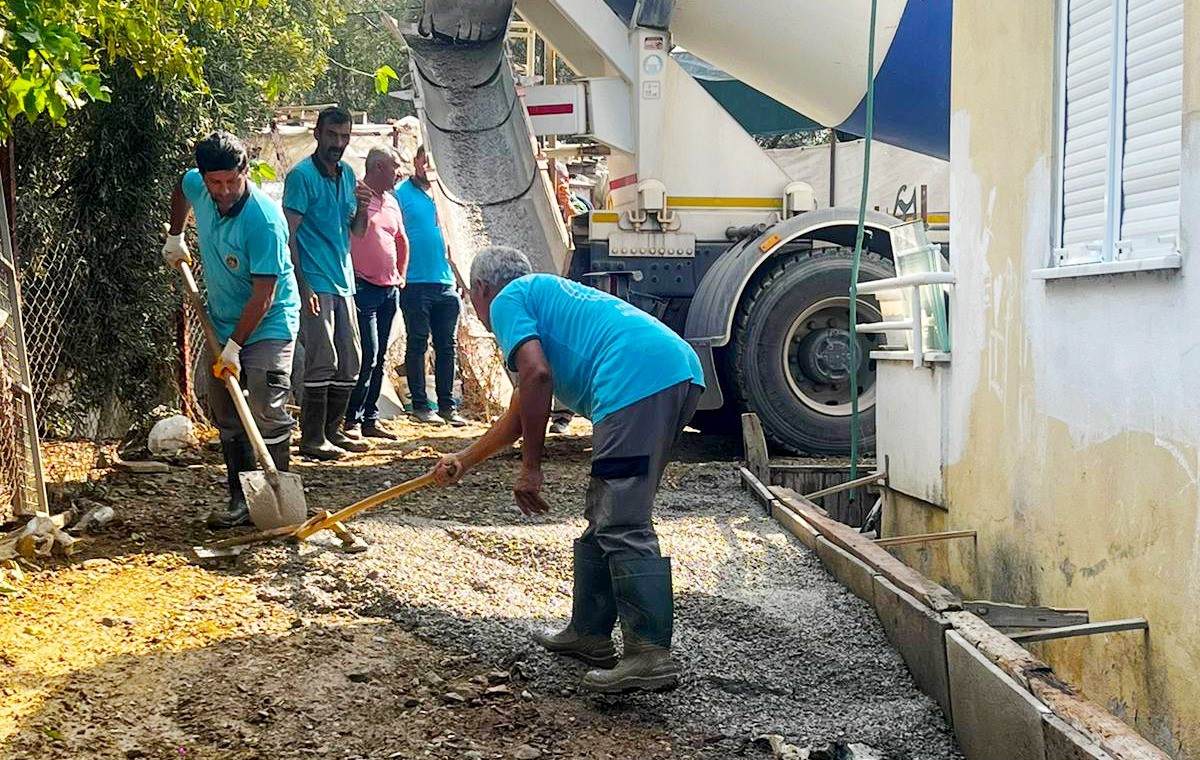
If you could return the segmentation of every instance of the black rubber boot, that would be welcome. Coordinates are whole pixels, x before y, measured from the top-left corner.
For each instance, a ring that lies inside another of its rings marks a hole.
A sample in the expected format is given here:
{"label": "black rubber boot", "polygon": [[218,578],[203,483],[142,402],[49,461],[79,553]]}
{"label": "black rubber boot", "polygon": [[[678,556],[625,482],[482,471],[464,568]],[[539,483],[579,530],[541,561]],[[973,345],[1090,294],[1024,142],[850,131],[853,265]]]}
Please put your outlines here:
{"label": "black rubber boot", "polygon": [[272,444],[268,444],[267,449],[276,468],[279,472],[288,472],[290,469],[290,440],[284,440],[284,441]]}
{"label": "black rubber boot", "polygon": [[346,455],[346,451],[334,445],[326,439],[325,431],[328,406],[328,389],[323,387],[306,387],[300,414],[301,432],[300,453],[319,460],[330,461],[339,459]]}
{"label": "black rubber boot", "polygon": [[343,434],[341,428],[347,409],[352,389],[330,386],[327,391],[327,409],[324,430],[325,438],[329,443],[346,451],[360,453],[369,451],[372,447],[367,441],[360,439],[352,439]]}
{"label": "black rubber boot", "polygon": [[612,670],[591,670],[583,677],[583,687],[588,690],[603,693],[618,693],[634,690],[660,691],[675,688],[679,681],[679,669],[669,653],[673,631],[673,600],[670,559],[658,557],[612,559],[610,563],[614,594],[623,634],[624,650],[619,663]]}
{"label": "black rubber boot", "polygon": [[214,509],[208,516],[206,522],[210,529],[223,529],[249,523],[249,512],[239,476],[241,472],[253,470],[256,466],[254,454],[249,442],[243,438],[221,442],[222,451],[227,471],[227,484],[230,496],[227,507]]}
{"label": "black rubber boot", "polygon": [[574,582],[571,619],[566,628],[556,633],[535,633],[533,639],[549,651],[574,657],[594,666],[611,669],[618,662],[611,635],[617,616],[617,610],[609,568],[598,545],[575,540],[573,560]]}

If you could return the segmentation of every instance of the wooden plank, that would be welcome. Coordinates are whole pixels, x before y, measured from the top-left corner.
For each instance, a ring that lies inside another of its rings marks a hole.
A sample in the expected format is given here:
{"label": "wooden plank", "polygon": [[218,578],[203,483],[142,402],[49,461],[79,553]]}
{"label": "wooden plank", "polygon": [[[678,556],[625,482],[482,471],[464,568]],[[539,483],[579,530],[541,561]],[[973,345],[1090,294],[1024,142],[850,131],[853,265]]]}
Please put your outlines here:
{"label": "wooden plank", "polygon": [[781,503],[775,501],[772,516],[787,530],[792,534],[804,545],[810,549],[815,550],[819,533],[813,526],[796,513]]}
{"label": "wooden plank", "polygon": [[1034,657],[1030,652],[970,612],[958,611],[945,614],[956,631],[996,665],[1027,688],[1033,696],[1051,709],[1053,713],[1077,730],[1096,741],[1107,752],[1124,760],[1170,760],[1168,756],[1110,712],[1088,700],[1058,678],[1050,666]]}
{"label": "wooden plank", "polygon": [[762,507],[770,514],[777,500],[768,488],[750,470],[745,467],[739,467],[739,471],[741,476],[742,481],[747,490],[757,499]]}
{"label": "wooden plank", "polygon": [[971,613],[962,611],[945,612],[945,616],[960,635],[979,649],[987,658],[1020,683],[1027,686],[1031,675],[1041,671],[1052,673],[1050,666],[1038,659],[1030,652],[999,631],[993,628],[977,616]]}
{"label": "wooden plank", "polygon": [[1081,636],[1149,629],[1148,621],[1143,618],[1132,618],[1120,620],[1067,626],[1028,632],[1010,634],[1009,638],[1019,643],[1029,643]]}
{"label": "wooden plank", "polygon": [[[768,489],[779,501],[784,503],[793,502],[803,498],[800,494],[789,488],[780,486],[769,486]],[[828,516],[828,512],[819,506],[811,503],[810,508],[820,515]]]}
{"label": "wooden plank", "polygon": [[948,531],[944,532],[884,538],[876,539],[876,545],[884,547],[898,546],[961,538],[976,538],[977,532],[972,530],[965,530],[961,531]]}
{"label": "wooden plank", "polygon": [[940,612],[961,609],[961,600],[949,591],[930,580],[880,547],[876,546],[873,540],[822,513],[812,502],[785,489],[773,490],[779,498],[781,503],[797,512],[828,540],[849,552],[873,568],[893,583],[934,610]]}
{"label": "wooden plank", "polygon": [[851,471],[848,465],[799,464],[791,463],[772,463],[771,467],[773,472],[809,472],[827,474],[847,474]]}
{"label": "wooden plank", "polygon": [[1089,612],[1085,609],[1067,609],[1038,606],[1027,606],[995,602],[983,600],[964,601],[964,609],[978,616],[994,628],[1053,628],[1090,623]]}
{"label": "wooden plank", "polygon": [[762,483],[768,483],[771,477],[769,455],[764,432],[757,414],[753,413],[744,413],[741,417],[744,451],[747,469]]}
{"label": "wooden plank", "polygon": [[870,475],[816,491],[816,492],[805,494],[804,498],[811,500],[857,488],[866,485],[876,483],[886,478],[886,473],[879,472],[875,472]]}
{"label": "wooden plank", "polygon": [[1169,760],[1169,756],[1114,715],[1097,704],[1087,699],[1049,672],[1034,673],[1027,685],[1034,696],[1075,729],[1097,742],[1104,751],[1121,760]]}

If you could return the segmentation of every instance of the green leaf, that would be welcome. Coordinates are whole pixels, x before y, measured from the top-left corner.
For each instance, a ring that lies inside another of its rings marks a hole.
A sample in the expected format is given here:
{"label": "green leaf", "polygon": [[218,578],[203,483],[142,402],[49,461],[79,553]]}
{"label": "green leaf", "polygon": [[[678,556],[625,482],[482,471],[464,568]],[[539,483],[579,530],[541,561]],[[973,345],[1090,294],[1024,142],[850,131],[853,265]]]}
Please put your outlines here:
{"label": "green leaf", "polygon": [[389,81],[394,79],[398,81],[398,77],[393,69],[387,65],[382,65],[374,72],[375,88],[376,93],[381,94],[386,94],[389,89]]}
{"label": "green leaf", "polygon": [[15,80],[9,85],[9,96],[16,99],[22,99],[25,95],[34,85],[32,81],[23,77]]}
{"label": "green leaf", "polygon": [[256,184],[261,186],[264,181],[274,180],[278,177],[275,170],[268,162],[256,159],[250,162],[250,177]]}
{"label": "green leaf", "polygon": [[83,88],[93,100],[99,100],[103,87],[98,76],[91,75],[84,75],[81,79]]}
{"label": "green leaf", "polygon": [[47,99],[48,113],[54,122],[60,124],[64,123],[64,118],[66,110],[66,102],[55,94]]}
{"label": "green leaf", "polygon": [[40,112],[36,105],[37,101],[37,91],[31,90],[24,96],[24,113],[27,119],[30,123],[34,122]]}

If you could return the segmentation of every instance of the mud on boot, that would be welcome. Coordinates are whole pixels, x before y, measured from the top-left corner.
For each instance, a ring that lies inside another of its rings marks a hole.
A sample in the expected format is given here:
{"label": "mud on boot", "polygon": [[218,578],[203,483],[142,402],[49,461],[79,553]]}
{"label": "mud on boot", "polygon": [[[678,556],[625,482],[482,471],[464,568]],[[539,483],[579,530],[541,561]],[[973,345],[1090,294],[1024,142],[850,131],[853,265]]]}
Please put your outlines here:
{"label": "mud on boot", "polygon": [[590,671],[583,676],[583,688],[598,693],[622,693],[630,691],[666,691],[678,687],[680,673],[669,649],[639,642],[627,641],[624,652],[618,664],[613,669],[599,669]]}
{"label": "mud on boot", "polygon": [[534,633],[534,640],[550,652],[572,656],[596,667],[611,668],[618,662],[611,635],[617,616],[617,612],[609,566],[597,544],[576,540],[574,544],[572,617],[566,628],[558,632]]}
{"label": "mud on boot", "polygon": [[581,634],[574,629],[573,625],[569,625],[559,632],[537,632],[533,634],[534,641],[552,653],[568,655],[598,668],[611,668],[619,662],[611,636],[598,636]]}
{"label": "mud on boot", "polygon": [[587,690],[600,693],[620,693],[633,690],[654,691],[673,689],[679,685],[679,670],[669,651],[673,634],[673,600],[670,559],[659,557],[613,558],[609,563],[613,592],[625,642],[623,655],[615,668],[589,671],[583,678],[582,685]]}

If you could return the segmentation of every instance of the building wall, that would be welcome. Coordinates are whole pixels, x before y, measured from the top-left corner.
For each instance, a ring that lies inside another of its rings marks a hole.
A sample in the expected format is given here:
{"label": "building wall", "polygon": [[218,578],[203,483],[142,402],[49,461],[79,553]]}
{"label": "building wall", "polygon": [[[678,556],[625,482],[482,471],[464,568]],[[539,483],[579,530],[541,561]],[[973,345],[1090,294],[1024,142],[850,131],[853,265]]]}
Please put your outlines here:
{"label": "building wall", "polygon": [[[912,396],[937,396],[922,403],[943,419],[939,445],[918,442],[923,456],[939,458],[941,484],[911,485],[895,496],[884,530],[891,534],[964,529],[978,530],[978,542],[955,541],[908,550],[904,558],[970,598],[1088,608],[1094,621],[1141,616],[1150,619],[1150,634],[1119,633],[1033,646],[1066,678],[1178,758],[1200,758],[1200,481],[1200,139],[1200,2],[1186,4],[1182,270],[1044,282],[1031,276],[1050,259],[1053,192],[1055,2],[1026,0],[998,5],[980,0],[956,0],[952,85],[951,199],[953,268],[959,278],[952,304],[952,365],[923,371],[923,394],[889,392],[889,377],[918,371],[901,363],[881,362],[879,425],[903,430],[914,413]],[[905,436],[880,433],[880,457],[903,448]],[[941,488],[945,509],[927,503],[920,492]],[[894,458],[901,467],[913,452]]]}

